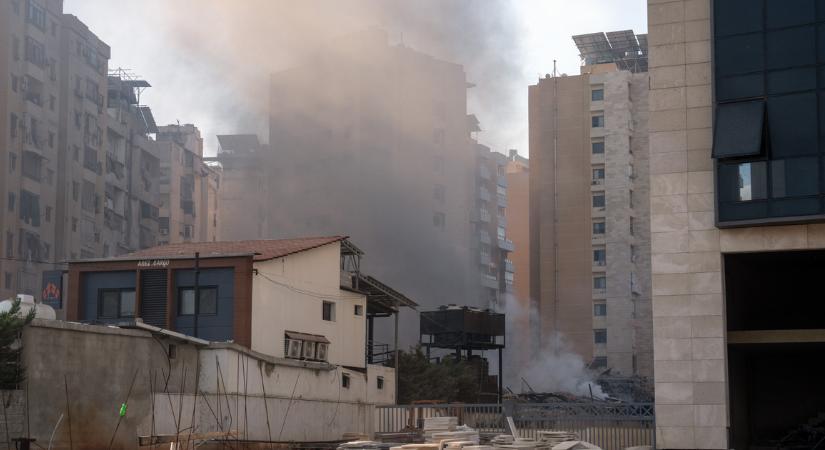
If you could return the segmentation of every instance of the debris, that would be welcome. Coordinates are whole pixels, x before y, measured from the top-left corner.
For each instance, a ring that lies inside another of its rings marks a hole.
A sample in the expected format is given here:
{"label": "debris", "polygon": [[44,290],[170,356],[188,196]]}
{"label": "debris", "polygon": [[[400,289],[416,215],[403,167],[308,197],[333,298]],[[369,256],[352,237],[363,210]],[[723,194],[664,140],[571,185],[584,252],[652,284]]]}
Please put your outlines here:
{"label": "debris", "polygon": [[563,431],[538,431],[538,437],[540,441],[547,443],[552,447],[564,442],[572,441],[576,441],[580,438],[574,433]]}
{"label": "debris", "polygon": [[552,450],[579,450],[596,449],[601,450],[601,448],[592,444],[588,442],[582,441],[567,441],[558,444],[552,447]]}

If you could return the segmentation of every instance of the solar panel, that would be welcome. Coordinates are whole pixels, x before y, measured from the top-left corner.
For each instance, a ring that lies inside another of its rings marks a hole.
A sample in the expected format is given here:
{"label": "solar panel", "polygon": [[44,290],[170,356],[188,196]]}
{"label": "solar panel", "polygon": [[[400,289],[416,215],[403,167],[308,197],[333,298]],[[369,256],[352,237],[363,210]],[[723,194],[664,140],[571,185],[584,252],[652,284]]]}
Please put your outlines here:
{"label": "solar panel", "polygon": [[635,72],[642,72],[647,71],[647,34],[636,36],[632,30],[620,30],[622,31],[592,33],[573,36],[573,40],[579,49],[580,55],[585,64],[591,65],[615,62],[620,69]]}

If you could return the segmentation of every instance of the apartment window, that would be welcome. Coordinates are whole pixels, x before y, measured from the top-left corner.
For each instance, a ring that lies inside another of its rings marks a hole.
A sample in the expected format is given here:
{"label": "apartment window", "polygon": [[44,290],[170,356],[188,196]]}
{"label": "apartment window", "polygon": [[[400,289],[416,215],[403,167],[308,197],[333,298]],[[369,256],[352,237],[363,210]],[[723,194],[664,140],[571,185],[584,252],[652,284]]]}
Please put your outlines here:
{"label": "apartment window", "polygon": [[605,142],[603,141],[595,141],[591,143],[591,148],[592,154],[604,154],[605,150]]}
{"label": "apartment window", "polygon": [[363,305],[355,305],[354,308],[354,314],[357,316],[362,316],[363,314]]}
{"label": "apartment window", "polygon": [[602,316],[606,316],[607,309],[607,305],[604,303],[597,303],[595,304],[594,305],[594,316],[600,317]]}
{"label": "apartment window", "polygon": [[376,379],[376,386],[378,390],[383,390],[384,388],[384,377],[380,376],[379,375]]}
{"label": "apartment window", "polygon": [[13,174],[16,169],[16,161],[17,155],[14,153],[9,152],[9,172]]}
{"label": "apartment window", "polygon": [[56,98],[52,95],[50,95],[49,100],[49,108],[52,112],[53,111],[55,110]]}
{"label": "apartment window", "polygon": [[443,203],[445,200],[445,186],[438,184],[440,185],[435,185],[434,189],[434,193],[433,195],[434,199],[438,201]]}
{"label": "apartment window", "polygon": [[604,92],[603,88],[599,88],[591,90],[591,101],[603,101],[604,99]]}
{"label": "apartment window", "polygon": [[593,222],[593,234],[596,235],[601,235],[605,234],[606,230],[606,223],[603,221],[599,221],[597,222]]}
{"label": "apartment window", "polygon": [[606,277],[604,276],[593,277],[593,288],[599,290],[607,289],[606,288]]}
{"label": "apartment window", "polygon": [[182,316],[195,315],[216,315],[217,311],[218,295],[217,296],[218,288],[215,286],[207,286],[205,287],[199,287],[199,300],[196,305],[195,296],[195,291],[194,287],[187,287],[179,288],[178,293],[178,314]]}
{"label": "apartment window", "polygon": [[446,226],[446,218],[444,213],[440,212],[435,212],[433,215],[433,225],[437,228],[444,230]]}
{"label": "apartment window", "polygon": [[16,114],[12,113],[10,115],[10,120],[9,135],[12,140],[16,139],[17,135],[18,121],[18,117]]}
{"label": "apartment window", "polygon": [[634,203],[635,205],[634,198],[634,192],[635,191],[631,190],[629,192],[629,206],[630,208],[634,208]]}
{"label": "apartment window", "polygon": [[25,59],[30,62],[42,68],[46,67],[47,61],[45,53],[45,48],[43,44],[28,36],[27,35],[25,43]]}
{"label": "apartment window", "polygon": [[82,186],[81,201],[81,208],[88,212],[95,212],[95,185],[85,179]]}
{"label": "apartment window", "polygon": [[607,330],[605,329],[594,329],[594,343],[597,344],[606,344],[607,340]]}
{"label": "apartment window", "polygon": [[79,162],[79,152],[80,154],[79,146],[75,146],[77,145],[73,146],[73,159],[75,162]]}
{"label": "apartment window", "polygon": [[603,181],[605,177],[605,171],[604,167],[599,167],[597,168],[593,168],[592,171],[592,177],[593,181]]}
{"label": "apartment window", "polygon": [[72,232],[77,232],[78,219],[73,217],[71,220],[71,228]]}
{"label": "apartment window", "polygon": [[594,357],[590,367],[594,369],[602,368],[606,368],[607,366],[607,357],[605,356],[596,356],[598,357]]}
{"label": "apartment window", "polygon": [[630,248],[630,258],[631,262],[636,262],[637,260],[637,248],[635,245],[631,245]]}
{"label": "apartment window", "polygon": [[591,124],[592,128],[600,128],[604,127],[604,117],[603,113],[598,115],[593,115],[591,118]]}
{"label": "apartment window", "polygon": [[27,13],[26,18],[28,22],[35,26],[42,31],[46,32],[46,13],[44,9],[33,1],[29,0],[27,3]]}
{"label": "apartment window", "polygon": [[346,373],[342,373],[341,382],[341,386],[344,388],[348,389],[350,386],[350,375]]}
{"label": "apartment window", "polygon": [[444,158],[441,156],[434,156],[433,160],[433,164],[434,172],[438,174],[444,174]]}
{"label": "apartment window", "polygon": [[13,92],[18,92],[18,80],[19,78],[15,75],[11,75],[11,87]]}
{"label": "apartment window", "polygon": [[9,192],[8,195],[8,200],[7,204],[9,212],[13,212],[15,208],[16,196],[15,192]]}
{"label": "apartment window", "polygon": [[135,293],[134,289],[99,289],[98,318],[107,319],[130,318],[135,316]]}
{"label": "apartment window", "polygon": [[506,229],[507,228],[501,226],[497,227],[497,236],[499,240],[505,240],[506,238]]}
{"label": "apartment window", "polygon": [[8,289],[13,289],[13,278],[12,273],[8,272],[4,272],[5,281],[4,279],[5,288]]}
{"label": "apartment window", "polygon": [[12,43],[13,43],[12,47],[13,53],[13,59],[16,61],[20,59],[20,42],[18,37],[13,35],[12,39]]}
{"label": "apartment window", "polygon": [[78,201],[79,197],[79,183],[75,181],[72,181],[72,197],[73,201]]}
{"label": "apartment window", "polygon": [[7,232],[6,235],[6,242],[5,240],[6,246],[6,253],[5,251],[6,258],[13,258],[14,256],[14,250],[13,252],[14,247],[13,243],[14,239],[14,233],[10,232]]}
{"label": "apartment window", "polygon": [[631,236],[635,235],[635,219],[634,217],[630,217],[629,220],[629,231]]}
{"label": "apartment window", "polygon": [[606,266],[606,249],[602,248],[598,249],[593,249],[593,264],[597,266]]}
{"label": "apartment window", "polygon": [[601,208],[605,207],[605,195],[603,194],[595,194],[592,198],[592,207],[595,208]]}
{"label": "apartment window", "polygon": [[36,227],[40,226],[39,196],[25,190],[21,190],[20,195],[19,217],[26,223]]}
{"label": "apartment window", "polygon": [[40,156],[34,152],[24,151],[22,154],[22,158],[21,171],[22,175],[36,181],[41,181],[42,175],[42,161]]}
{"label": "apartment window", "polygon": [[335,303],[327,301],[322,301],[322,319],[325,321],[335,321]]}

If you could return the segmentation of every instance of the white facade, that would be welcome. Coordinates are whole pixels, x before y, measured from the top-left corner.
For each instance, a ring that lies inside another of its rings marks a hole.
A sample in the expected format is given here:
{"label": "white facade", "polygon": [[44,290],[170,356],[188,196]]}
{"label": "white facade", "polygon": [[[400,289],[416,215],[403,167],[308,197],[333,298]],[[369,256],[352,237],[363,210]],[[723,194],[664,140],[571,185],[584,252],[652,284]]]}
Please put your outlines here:
{"label": "white facade", "polygon": [[[323,336],[330,341],[328,359],[330,364],[365,368],[366,330],[366,296],[340,289],[340,242],[334,242],[317,248],[271,260],[255,263],[252,287],[252,350],[277,357],[284,357],[285,332],[289,331]],[[323,320],[323,302],[333,303],[333,320]],[[356,305],[360,311],[360,315],[356,315]]]}

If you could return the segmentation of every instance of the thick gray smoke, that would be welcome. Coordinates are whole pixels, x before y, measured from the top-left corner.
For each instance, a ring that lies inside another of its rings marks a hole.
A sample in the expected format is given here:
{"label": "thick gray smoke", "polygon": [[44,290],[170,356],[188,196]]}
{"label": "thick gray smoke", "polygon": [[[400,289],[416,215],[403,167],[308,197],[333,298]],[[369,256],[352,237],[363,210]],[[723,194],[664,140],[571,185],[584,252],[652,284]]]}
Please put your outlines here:
{"label": "thick gray smoke", "polygon": [[[565,392],[588,397],[592,394],[594,398],[602,399],[606,397],[600,386],[595,382],[594,373],[588,369],[582,357],[573,351],[562,336],[545,339],[545,344],[537,349],[526,325],[529,321],[531,310],[511,295],[506,299],[503,311],[507,319],[507,350],[505,350],[505,381],[514,392],[528,392],[530,388],[539,393],[554,392]],[[538,313],[532,310],[532,316]]]}

